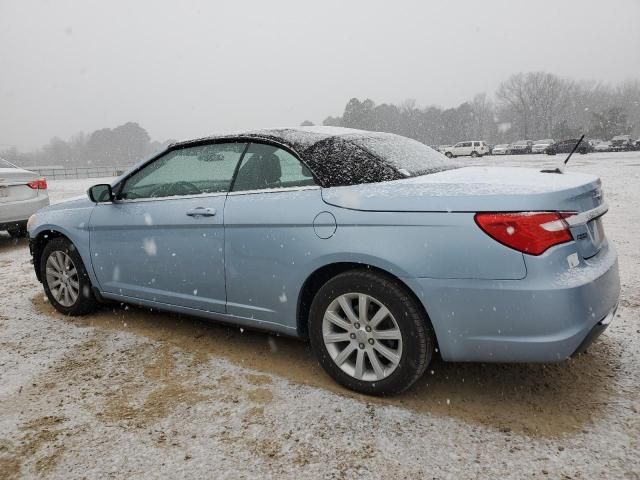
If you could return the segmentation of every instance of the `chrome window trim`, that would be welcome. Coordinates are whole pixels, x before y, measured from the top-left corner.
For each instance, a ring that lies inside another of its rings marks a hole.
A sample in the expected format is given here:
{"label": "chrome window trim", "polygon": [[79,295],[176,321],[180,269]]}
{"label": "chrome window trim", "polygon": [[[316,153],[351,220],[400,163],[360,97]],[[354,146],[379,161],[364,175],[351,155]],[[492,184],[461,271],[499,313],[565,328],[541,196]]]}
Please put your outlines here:
{"label": "chrome window trim", "polygon": [[[207,198],[212,197],[223,196],[227,195],[227,191],[223,192],[218,192],[202,194],[180,195],[169,196],[161,197],[154,197],[135,199],[119,199],[113,202],[108,202],[111,203],[119,204],[128,203],[134,203],[155,201],[176,200],[186,199],[201,198]],[[99,202],[102,203],[108,203],[106,202]]]}
{"label": "chrome window trim", "polygon": [[114,202],[99,202],[99,204],[124,204],[156,201],[177,200],[184,199],[203,198],[223,196],[231,196],[262,193],[273,193],[310,190],[316,190],[322,188],[318,185],[309,185],[311,186],[293,187],[286,187],[272,188],[248,190],[244,191],[226,192],[220,192],[205,194],[199,194],[179,196],[157,197],[134,199],[119,199]]}
{"label": "chrome window trim", "polygon": [[268,188],[239,191],[233,191],[228,193],[228,196],[232,196],[249,194],[264,193],[274,193],[295,191],[312,190],[320,189],[321,187],[318,185],[308,185],[310,186],[287,187]]}

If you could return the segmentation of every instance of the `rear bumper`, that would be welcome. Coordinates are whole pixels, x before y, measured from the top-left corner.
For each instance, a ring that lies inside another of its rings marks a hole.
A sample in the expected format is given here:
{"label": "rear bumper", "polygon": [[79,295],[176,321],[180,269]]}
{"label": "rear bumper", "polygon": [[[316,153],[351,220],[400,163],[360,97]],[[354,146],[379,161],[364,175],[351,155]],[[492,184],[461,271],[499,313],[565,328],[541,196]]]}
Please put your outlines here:
{"label": "rear bumper", "polygon": [[616,250],[610,245],[604,246],[599,254],[572,270],[563,265],[564,272],[553,271],[552,260],[565,259],[571,248],[569,244],[546,256],[536,257],[537,266],[528,264],[528,276],[522,280],[470,280],[405,279],[423,303],[434,327],[443,359],[451,361],[512,362],[552,362],[567,359],[594,340],[610,323],[618,304],[620,288]]}
{"label": "rear bumper", "polygon": [[40,209],[49,205],[50,202],[47,193],[39,193],[38,196],[32,199],[8,203],[0,203],[0,230],[4,226],[10,225],[16,223],[22,223],[27,221],[30,216]]}

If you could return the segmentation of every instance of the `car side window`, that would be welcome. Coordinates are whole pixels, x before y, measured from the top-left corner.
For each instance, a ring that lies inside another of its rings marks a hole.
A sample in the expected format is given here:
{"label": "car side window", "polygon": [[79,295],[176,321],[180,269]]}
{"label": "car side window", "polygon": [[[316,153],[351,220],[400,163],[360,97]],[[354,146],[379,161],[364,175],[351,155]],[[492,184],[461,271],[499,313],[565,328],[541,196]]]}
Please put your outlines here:
{"label": "car side window", "polygon": [[235,179],[232,189],[234,191],[263,190],[261,189],[296,187],[316,185],[311,172],[290,152],[272,145],[256,143],[251,143],[243,159]]}
{"label": "car side window", "polygon": [[120,199],[140,199],[192,195],[222,192],[228,192],[238,162],[247,145],[246,143],[224,143],[196,146],[172,150],[144,167],[128,178],[119,194]]}

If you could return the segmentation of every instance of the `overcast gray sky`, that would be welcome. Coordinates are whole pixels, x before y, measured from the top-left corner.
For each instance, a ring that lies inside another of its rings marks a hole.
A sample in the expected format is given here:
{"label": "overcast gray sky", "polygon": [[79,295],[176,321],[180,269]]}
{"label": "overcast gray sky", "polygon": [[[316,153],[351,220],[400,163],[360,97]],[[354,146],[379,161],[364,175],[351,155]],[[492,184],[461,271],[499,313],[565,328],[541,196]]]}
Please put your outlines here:
{"label": "overcast gray sky", "polygon": [[418,1],[268,1],[74,1],[0,0],[0,144],[13,144],[22,149],[37,148],[55,135],[67,140],[73,133],[138,121],[155,140],[191,138],[219,131],[298,124],[306,118],[318,123],[329,115],[340,115],[350,97],[371,98],[378,104],[414,98],[420,105],[455,106],[479,92],[493,93],[499,83],[514,72],[542,70],[578,79],[614,82],[640,77],[640,0]]}

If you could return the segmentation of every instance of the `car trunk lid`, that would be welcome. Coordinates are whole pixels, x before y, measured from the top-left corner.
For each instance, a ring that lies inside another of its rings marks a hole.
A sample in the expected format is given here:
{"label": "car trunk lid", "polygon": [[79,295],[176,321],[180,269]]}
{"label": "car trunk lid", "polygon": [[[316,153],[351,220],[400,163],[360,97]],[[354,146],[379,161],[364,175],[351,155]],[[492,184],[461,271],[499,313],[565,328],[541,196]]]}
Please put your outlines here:
{"label": "car trunk lid", "polygon": [[[322,196],[326,203],[339,207],[366,211],[439,212],[530,212],[550,211],[586,213],[603,206],[603,197],[600,179],[594,175],[577,173],[552,174],[533,169],[510,167],[464,167],[427,175],[395,181],[323,189]],[[606,209],[601,214],[583,223],[577,221],[571,227],[571,232],[584,258],[588,258],[596,254],[604,242],[604,233],[601,218]]]}
{"label": "car trunk lid", "polygon": [[31,199],[37,197],[39,192],[38,189],[32,189],[27,184],[32,181],[37,179],[38,177],[35,173],[25,170],[17,168],[0,168],[0,203],[6,203]]}

